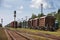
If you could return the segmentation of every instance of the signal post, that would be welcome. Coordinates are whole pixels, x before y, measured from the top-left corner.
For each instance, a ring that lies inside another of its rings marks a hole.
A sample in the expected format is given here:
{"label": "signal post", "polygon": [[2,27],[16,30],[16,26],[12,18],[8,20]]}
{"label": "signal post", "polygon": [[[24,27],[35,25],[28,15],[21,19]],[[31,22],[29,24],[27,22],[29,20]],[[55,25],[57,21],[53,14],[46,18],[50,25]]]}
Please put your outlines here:
{"label": "signal post", "polygon": [[14,11],[14,27],[15,29],[15,25],[16,17],[16,11]]}

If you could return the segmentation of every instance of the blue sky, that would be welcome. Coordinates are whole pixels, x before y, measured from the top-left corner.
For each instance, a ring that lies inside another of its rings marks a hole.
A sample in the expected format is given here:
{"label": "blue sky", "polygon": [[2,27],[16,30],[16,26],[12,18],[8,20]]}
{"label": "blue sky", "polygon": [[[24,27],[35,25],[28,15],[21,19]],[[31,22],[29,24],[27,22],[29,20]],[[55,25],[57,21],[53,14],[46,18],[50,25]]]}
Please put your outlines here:
{"label": "blue sky", "polygon": [[0,19],[3,18],[3,25],[5,25],[11,22],[12,20],[13,22],[13,14],[15,9],[17,11],[17,15],[16,19],[17,21],[20,20],[21,22],[22,19],[20,18],[23,18],[25,20],[26,15],[28,18],[31,17],[32,13],[36,14],[37,16],[39,12],[40,14],[41,12],[40,13],[41,9],[41,5],[40,7],[41,3],[43,3],[43,7],[44,9],[43,10],[44,14],[47,14],[51,12],[57,11],[60,7],[60,0],[0,0]]}

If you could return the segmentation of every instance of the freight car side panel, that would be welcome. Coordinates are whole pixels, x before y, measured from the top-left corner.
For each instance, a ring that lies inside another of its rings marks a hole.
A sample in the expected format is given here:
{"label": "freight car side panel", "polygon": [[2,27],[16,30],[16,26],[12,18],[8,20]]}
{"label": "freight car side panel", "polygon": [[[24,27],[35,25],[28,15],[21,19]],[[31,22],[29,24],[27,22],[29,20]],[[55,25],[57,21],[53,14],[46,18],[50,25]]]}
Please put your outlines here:
{"label": "freight car side panel", "polygon": [[46,20],[46,25],[48,25],[48,27],[54,27],[55,23],[55,18],[53,17],[47,17]]}
{"label": "freight car side panel", "polygon": [[35,26],[39,26],[39,19],[36,20],[37,25]]}
{"label": "freight car side panel", "polygon": [[38,25],[39,20],[36,18],[32,20],[32,26],[33,28],[37,28],[39,24]]}
{"label": "freight car side panel", "polygon": [[10,24],[11,27],[14,27],[14,23],[12,21]]}
{"label": "freight car side panel", "polygon": [[[11,22],[11,27],[13,27],[14,28],[14,25],[15,25],[15,28],[17,28],[17,21],[15,21],[15,22],[13,21],[13,22]],[[16,23],[14,24],[14,23]]]}
{"label": "freight car side panel", "polygon": [[40,27],[44,27],[45,25],[45,18],[40,18],[39,21],[39,25]]}
{"label": "freight car side panel", "polygon": [[36,25],[36,20],[32,20],[32,26],[35,27]]}

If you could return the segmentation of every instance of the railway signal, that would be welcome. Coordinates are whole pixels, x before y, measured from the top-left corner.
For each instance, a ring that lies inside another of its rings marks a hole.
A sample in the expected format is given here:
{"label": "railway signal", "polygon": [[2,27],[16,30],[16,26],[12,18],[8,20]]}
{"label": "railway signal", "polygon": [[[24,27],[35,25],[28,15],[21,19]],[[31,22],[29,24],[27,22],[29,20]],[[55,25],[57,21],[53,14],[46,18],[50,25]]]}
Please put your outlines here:
{"label": "railway signal", "polygon": [[14,21],[16,21],[16,11],[14,11]]}
{"label": "railway signal", "polygon": [[14,11],[14,27],[15,27],[16,15],[16,11]]}
{"label": "railway signal", "polygon": [[3,19],[1,17],[1,24],[3,27]]}

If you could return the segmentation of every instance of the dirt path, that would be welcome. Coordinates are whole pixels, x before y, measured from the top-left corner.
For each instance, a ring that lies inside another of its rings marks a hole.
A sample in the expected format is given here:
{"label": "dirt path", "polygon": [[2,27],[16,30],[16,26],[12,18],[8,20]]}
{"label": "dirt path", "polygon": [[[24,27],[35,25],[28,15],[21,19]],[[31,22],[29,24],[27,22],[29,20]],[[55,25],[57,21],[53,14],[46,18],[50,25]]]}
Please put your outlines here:
{"label": "dirt path", "polygon": [[0,27],[0,40],[8,40],[4,30],[4,28]]}

